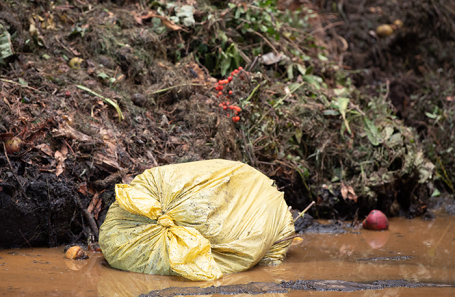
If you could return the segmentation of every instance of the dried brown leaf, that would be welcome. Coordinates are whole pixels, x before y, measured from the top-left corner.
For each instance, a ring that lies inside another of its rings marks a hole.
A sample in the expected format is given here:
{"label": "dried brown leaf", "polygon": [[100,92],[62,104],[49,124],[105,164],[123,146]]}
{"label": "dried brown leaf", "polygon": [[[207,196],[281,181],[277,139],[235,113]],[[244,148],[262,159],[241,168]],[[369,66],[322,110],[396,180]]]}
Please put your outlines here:
{"label": "dried brown leaf", "polygon": [[98,203],[98,202],[100,199],[99,195],[101,194],[97,192],[97,194],[96,192],[92,198],[91,202],[88,207],[87,210],[90,213],[92,213]]}
{"label": "dried brown leaf", "polygon": [[342,182],[341,192],[343,199],[346,199],[348,196],[348,190],[347,186],[343,183]]}
{"label": "dried brown leaf", "polygon": [[40,149],[41,151],[50,156],[53,156],[54,154],[50,146],[46,144],[42,143],[44,144],[37,145],[36,148]]}
{"label": "dried brown leaf", "polygon": [[85,182],[83,182],[79,184],[79,188],[78,191],[84,195],[87,195],[88,191],[87,187],[87,183]]}
{"label": "dried brown leaf", "polygon": [[175,30],[182,30],[182,27],[176,24],[172,21],[167,18],[167,17],[155,14],[153,11],[149,11],[144,15],[139,15],[135,13],[133,13],[133,15],[135,19],[138,24],[142,24],[142,20],[148,19],[154,17],[161,19],[162,23],[167,27],[170,29]]}

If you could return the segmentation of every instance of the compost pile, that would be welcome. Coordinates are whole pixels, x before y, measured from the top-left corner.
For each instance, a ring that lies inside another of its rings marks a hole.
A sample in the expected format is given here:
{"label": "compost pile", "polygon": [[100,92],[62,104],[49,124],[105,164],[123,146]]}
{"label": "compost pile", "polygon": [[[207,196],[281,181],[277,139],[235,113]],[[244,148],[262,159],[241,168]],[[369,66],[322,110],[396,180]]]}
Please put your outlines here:
{"label": "compost pile", "polygon": [[[3,228],[0,232],[1,247],[22,246],[53,246],[76,241],[96,241],[108,208],[115,200],[115,183],[127,183],[146,169],[163,165],[211,159],[228,159],[247,163],[276,181],[288,204],[300,211],[313,201],[318,203],[309,213],[316,217],[347,219],[364,216],[374,207],[389,215],[417,216],[427,212],[430,196],[435,193],[450,193],[453,177],[447,174],[454,165],[450,149],[453,142],[448,138],[441,139],[441,133],[454,130],[449,125],[453,109],[448,96],[453,96],[453,58],[448,52],[453,30],[448,1],[419,1],[428,6],[405,3],[390,5],[383,1],[366,1],[363,7],[328,3],[318,7],[306,1],[186,1],[139,1],[141,2],[67,1],[5,1],[0,4],[0,140],[0,214]],[[426,9],[444,14],[446,22],[434,23],[432,18],[425,19],[429,28],[417,27],[421,50],[417,46],[407,51],[403,44],[414,35],[416,21]],[[392,23],[395,18],[403,21],[404,27],[386,39],[374,37],[369,33],[382,23]],[[438,42],[443,46],[431,51],[427,44]],[[422,91],[422,81],[432,88]],[[430,97],[433,105],[423,103]]]}

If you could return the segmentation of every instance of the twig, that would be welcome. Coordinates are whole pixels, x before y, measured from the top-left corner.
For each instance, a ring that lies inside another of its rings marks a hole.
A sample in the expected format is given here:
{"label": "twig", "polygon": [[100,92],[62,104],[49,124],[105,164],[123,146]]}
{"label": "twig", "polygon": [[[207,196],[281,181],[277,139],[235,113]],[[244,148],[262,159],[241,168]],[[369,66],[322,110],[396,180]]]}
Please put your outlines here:
{"label": "twig", "polygon": [[187,86],[204,86],[206,85],[198,84],[181,84],[183,85],[179,85],[170,87],[156,91],[151,93],[152,94],[156,94],[168,91],[175,88]]}
{"label": "twig", "polygon": [[308,82],[303,82],[293,90],[291,91],[283,97],[276,101],[276,103],[272,106],[275,108],[280,104],[291,95],[301,87]]}
{"label": "twig", "polygon": [[6,147],[4,142],[3,145],[6,158],[10,167],[11,171],[13,174],[16,180],[20,186],[21,189],[25,197],[25,194],[26,196],[25,189],[23,187],[23,186],[17,176],[13,169],[13,168],[8,157]]}
{"label": "twig", "polygon": [[307,205],[307,208],[300,213],[299,216],[297,216],[294,220],[294,224],[300,217],[304,217],[303,216],[306,212],[307,211],[315,204],[314,200],[308,207]]}
{"label": "twig", "polygon": [[271,43],[270,41],[261,34],[257,32],[250,29],[249,28],[248,32],[253,33],[260,36],[260,37],[264,39],[264,40],[273,50],[278,57],[280,54],[277,50]]}
{"label": "twig", "polygon": [[79,206],[87,220],[88,220],[89,224],[97,239],[99,238],[99,231],[96,223],[93,217],[83,206],[81,201],[77,195],[73,195],[74,198],[78,206]]}
{"label": "twig", "polygon": [[251,71],[256,64],[260,57],[261,57],[260,53],[259,55],[255,57],[252,63],[249,67],[248,71],[251,72]]}
{"label": "twig", "polygon": [[385,102],[388,96],[389,96],[390,84],[389,80],[387,78],[386,83],[386,94],[385,94],[383,99]]}
{"label": "twig", "polygon": [[122,179],[123,175],[124,177],[128,171],[128,169],[122,169],[113,174],[109,175],[109,176],[102,180],[97,180],[93,183],[96,188],[99,189],[103,189],[107,188],[110,184],[116,183],[117,181]]}
{"label": "twig", "polygon": [[316,29],[310,32],[310,35],[315,35],[313,34],[320,31],[324,31],[332,27],[342,25],[346,23],[344,21],[340,21],[338,22],[331,23],[326,26],[325,27]]}
{"label": "twig", "polygon": [[295,235],[288,237],[285,238],[277,241],[273,243],[273,245],[286,241],[293,239],[300,236],[298,234],[297,235],[296,233]]}
{"label": "twig", "polygon": [[20,86],[26,88],[33,90],[37,92],[41,92],[39,90],[32,87],[31,87],[24,85],[21,84],[17,82],[6,79],[0,78],[0,80],[5,82],[15,84]]}
{"label": "twig", "polygon": [[27,239],[23,234],[21,230],[19,229],[20,232],[22,236],[30,247],[30,249],[31,247],[33,251],[33,247],[32,246]]}

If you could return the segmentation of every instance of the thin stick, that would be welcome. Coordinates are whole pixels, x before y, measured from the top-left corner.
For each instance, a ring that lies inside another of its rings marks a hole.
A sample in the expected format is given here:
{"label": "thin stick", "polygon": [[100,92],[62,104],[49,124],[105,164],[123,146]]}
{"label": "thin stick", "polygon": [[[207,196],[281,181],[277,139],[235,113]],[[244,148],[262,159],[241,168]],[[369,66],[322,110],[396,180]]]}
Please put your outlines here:
{"label": "thin stick", "polygon": [[276,103],[272,106],[275,108],[291,95],[301,87],[308,82],[304,82],[302,83],[298,86],[283,97],[276,101]]}
{"label": "thin stick", "polygon": [[41,92],[39,90],[32,87],[26,86],[21,84],[17,82],[6,79],[0,78],[0,80],[5,82],[15,84],[20,86],[26,88],[33,90],[37,92]]}
{"label": "thin stick", "polygon": [[198,84],[181,84],[183,85],[179,85],[170,87],[156,91],[151,93],[152,94],[156,94],[168,91],[175,88],[187,86],[204,86],[206,85]]}
{"label": "thin stick", "polygon": [[32,246],[24,235],[20,229],[19,230],[22,236],[30,247],[30,249],[31,247],[33,251],[33,247]]}
{"label": "thin stick", "polygon": [[249,28],[248,32],[253,33],[260,36],[260,37],[264,39],[264,40],[273,50],[278,57],[280,54],[277,50],[271,43],[270,41],[261,34],[257,32],[250,29]]}
{"label": "thin stick", "polygon": [[251,72],[251,71],[256,64],[259,59],[261,56],[260,54],[254,58],[253,62],[249,67],[248,71]]}
{"label": "thin stick", "polygon": [[298,234],[297,235],[296,233],[295,235],[288,237],[285,238],[277,241],[276,242],[275,241],[273,245],[289,240],[293,239],[300,236]]}
{"label": "thin stick", "polygon": [[96,223],[93,217],[83,206],[81,201],[77,195],[73,195],[74,199],[84,215],[88,221],[89,225],[94,233],[96,238],[97,240],[99,236],[99,231]]}
{"label": "thin stick", "polygon": [[314,201],[309,205],[300,213],[298,217],[294,219],[294,224],[301,216],[302,218],[306,211],[308,211],[315,203]]}
{"label": "thin stick", "polygon": [[4,142],[3,145],[6,158],[10,167],[11,171],[13,174],[16,180],[20,186],[21,189],[25,197],[25,194],[26,196],[25,190],[22,185],[13,169],[7,154],[7,152],[6,147]]}

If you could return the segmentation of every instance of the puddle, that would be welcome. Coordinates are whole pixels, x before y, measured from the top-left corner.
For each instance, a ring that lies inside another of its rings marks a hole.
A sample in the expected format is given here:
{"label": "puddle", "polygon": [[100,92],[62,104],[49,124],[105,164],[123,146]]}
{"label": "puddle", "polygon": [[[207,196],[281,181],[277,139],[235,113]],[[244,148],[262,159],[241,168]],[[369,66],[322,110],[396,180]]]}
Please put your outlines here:
{"label": "puddle", "polygon": [[[455,285],[455,217],[439,217],[434,221],[408,220],[400,218],[390,220],[390,231],[380,232],[359,230],[342,234],[302,234],[303,241],[292,247],[284,264],[270,267],[265,266],[257,267],[249,271],[225,276],[219,280],[211,282],[191,282],[180,277],[148,275],[121,271],[110,268],[100,253],[89,252],[90,259],[83,261],[72,261],[64,259],[63,248],[10,249],[0,251],[0,296],[135,296],[172,287],[187,287],[196,286],[206,288],[213,286],[225,286],[255,282],[270,283],[271,288],[283,281],[312,280],[339,280],[363,283],[371,283],[378,280],[402,280],[414,282]],[[378,290],[355,291],[349,296],[455,296],[455,288],[424,287],[418,288],[396,287]],[[324,291],[303,291],[293,290],[286,292],[271,290],[275,293],[263,294],[257,296],[342,296],[342,292]],[[259,293],[246,290],[236,296],[248,296]],[[209,296],[226,296],[215,293]]]}

